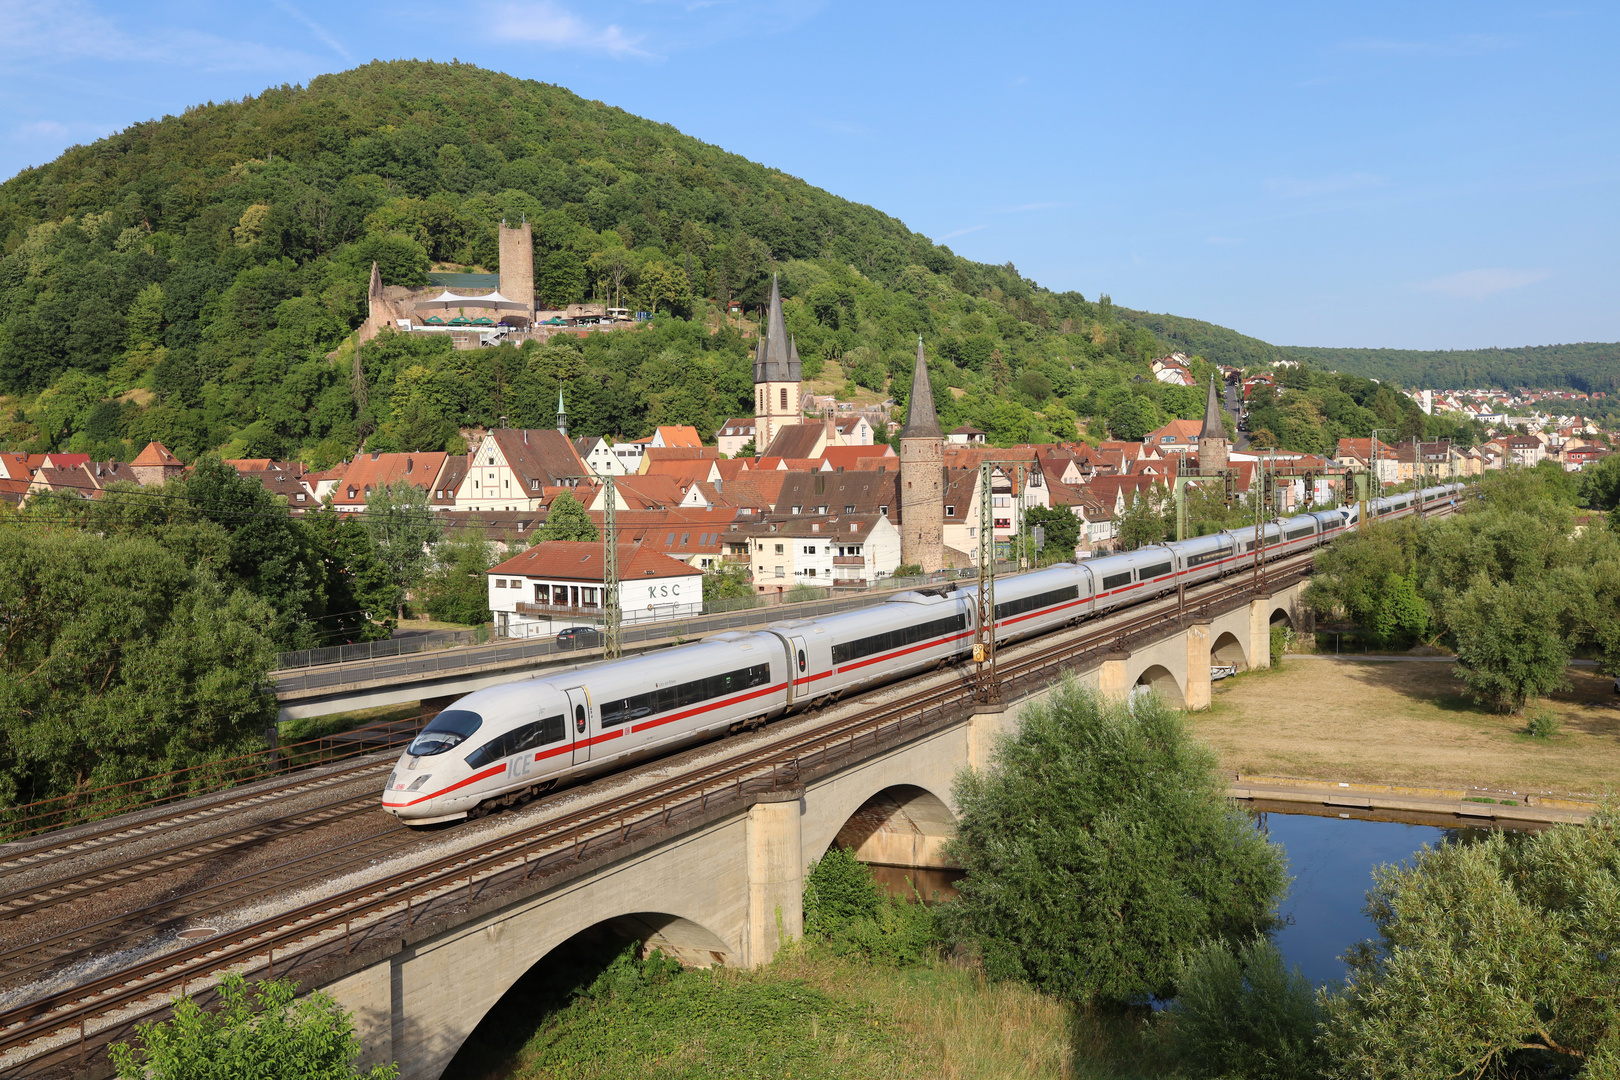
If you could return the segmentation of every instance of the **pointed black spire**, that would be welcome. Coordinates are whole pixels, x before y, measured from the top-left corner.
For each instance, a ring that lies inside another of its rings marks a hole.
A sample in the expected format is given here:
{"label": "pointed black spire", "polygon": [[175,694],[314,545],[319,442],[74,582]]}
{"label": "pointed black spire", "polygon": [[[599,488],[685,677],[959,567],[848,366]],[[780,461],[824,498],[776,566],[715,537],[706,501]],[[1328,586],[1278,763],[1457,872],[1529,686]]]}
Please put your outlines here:
{"label": "pointed black spire", "polygon": [[1218,400],[1214,377],[1211,376],[1203,424],[1200,434],[1200,439],[1227,439],[1227,434],[1222,417],[1222,413]]}
{"label": "pointed black spire", "polygon": [[900,438],[927,438],[942,439],[943,435],[938,421],[926,364],[922,339],[919,334],[911,391],[907,401],[907,421]]}
{"label": "pointed black spire", "polygon": [[761,347],[761,355],[753,373],[753,382],[799,382],[799,364],[795,364],[791,344],[787,338],[787,324],[782,319],[782,289],[776,274],[771,276],[771,312],[765,316],[765,341]]}

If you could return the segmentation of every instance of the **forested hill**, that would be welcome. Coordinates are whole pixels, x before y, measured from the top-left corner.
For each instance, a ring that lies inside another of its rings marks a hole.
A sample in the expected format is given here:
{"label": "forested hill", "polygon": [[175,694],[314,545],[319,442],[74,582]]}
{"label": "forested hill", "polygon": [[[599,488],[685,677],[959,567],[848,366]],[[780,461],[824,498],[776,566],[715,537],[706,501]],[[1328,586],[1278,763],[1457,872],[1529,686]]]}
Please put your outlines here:
{"label": "forested hill", "polygon": [[[705,432],[751,408],[748,338],[720,326],[709,301],[736,297],[755,308],[778,271],[806,369],[903,398],[917,334],[930,346],[948,422],[972,422],[1004,440],[1072,434],[1075,414],[1131,413],[1134,425],[1198,411],[1196,399],[1137,377],[1168,342],[1101,303],[1040,288],[1011,267],[969,263],[886,215],[623,111],[552,87],[460,64],[380,63],[133,126],[0,185],[0,431],[11,448],[70,448],[112,458],[158,437],[187,459],[206,452],[333,461],[359,449],[425,449],[454,444],[457,425],[495,423],[549,424],[560,380],[576,433],[639,436],[653,423],[693,423]],[[352,379],[345,340],[363,317],[366,278],[375,259],[390,283],[421,283],[433,266],[495,268],[497,222],[525,217],[535,225],[537,290],[553,305],[601,294],[614,268],[627,272],[625,301],[662,313],[651,329],[563,344],[451,354],[447,343],[397,337],[362,350],[364,385]]]}
{"label": "forested hill", "polygon": [[1603,391],[1611,395],[1620,390],[1620,343],[1584,343],[1576,344],[1469,350],[1425,351],[1386,349],[1351,349],[1308,347],[1279,347],[1274,350],[1278,358],[1288,358],[1365,377],[1431,389],[1465,389],[1479,387],[1571,388],[1584,392]]}

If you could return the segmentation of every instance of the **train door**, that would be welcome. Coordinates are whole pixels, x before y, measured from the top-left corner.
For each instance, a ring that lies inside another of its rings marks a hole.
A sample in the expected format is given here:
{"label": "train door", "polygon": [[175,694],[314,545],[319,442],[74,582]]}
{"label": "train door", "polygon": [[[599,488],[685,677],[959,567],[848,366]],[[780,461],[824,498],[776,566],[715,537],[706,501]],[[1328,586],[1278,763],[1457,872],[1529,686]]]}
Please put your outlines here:
{"label": "train door", "polygon": [[589,761],[591,740],[589,730],[590,702],[588,693],[584,687],[576,687],[565,691],[569,709],[570,737],[573,742],[572,762],[575,766]]}
{"label": "train door", "polygon": [[792,633],[788,638],[790,658],[790,681],[791,691],[788,698],[790,704],[812,693],[808,685],[809,673],[809,655],[805,637]]}

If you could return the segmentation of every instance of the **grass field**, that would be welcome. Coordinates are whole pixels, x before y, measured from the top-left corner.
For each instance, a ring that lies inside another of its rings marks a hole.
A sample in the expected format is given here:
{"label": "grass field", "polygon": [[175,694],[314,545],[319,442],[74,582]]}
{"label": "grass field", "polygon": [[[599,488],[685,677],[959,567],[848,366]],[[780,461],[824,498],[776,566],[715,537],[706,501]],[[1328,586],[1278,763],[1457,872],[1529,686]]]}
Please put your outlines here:
{"label": "grass field", "polygon": [[755,972],[720,969],[682,972],[666,982],[621,995],[567,1000],[555,991],[568,987],[572,973],[544,972],[545,986],[519,987],[498,1005],[445,1073],[446,1080],[512,1080],[757,1077],[839,1080],[846,1078],[945,1078],[949,1080],[1136,1080],[1135,1069],[1121,1072],[1107,1032],[1087,1041],[1109,1049],[1074,1053],[1076,1033],[1091,1031],[1067,1007],[1019,985],[988,985],[974,972],[945,962],[902,968],[841,960],[798,950]]}
{"label": "grass field", "polygon": [[1251,774],[1438,787],[1487,787],[1509,791],[1596,795],[1620,785],[1620,697],[1612,693],[1612,680],[1588,668],[1569,668],[1572,690],[1557,694],[1546,703],[1562,722],[1562,732],[1546,740],[1524,734],[1525,718],[1492,714],[1475,705],[1444,662],[1387,662],[1288,657],[1280,669],[1247,673],[1216,684],[1212,709],[1190,717],[1196,734],[1216,748],[1224,768]]}

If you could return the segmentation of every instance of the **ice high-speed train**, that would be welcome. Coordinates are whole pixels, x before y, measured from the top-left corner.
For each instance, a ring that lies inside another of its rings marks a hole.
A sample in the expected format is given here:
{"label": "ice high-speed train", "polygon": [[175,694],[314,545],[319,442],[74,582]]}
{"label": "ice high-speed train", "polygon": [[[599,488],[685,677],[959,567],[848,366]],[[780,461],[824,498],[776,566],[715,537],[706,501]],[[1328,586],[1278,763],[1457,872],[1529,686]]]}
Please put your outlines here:
{"label": "ice high-speed train", "polygon": [[[473,692],[433,719],[404,751],[383,792],[383,808],[410,824],[440,823],[523,801],[565,779],[607,771],[883,682],[896,680],[970,655],[977,613],[975,585],[939,594],[906,591],[872,607],[811,619],[783,621],[754,632],[727,632],[682,646]],[[994,596],[997,644],[1023,638],[1172,591],[1182,579],[1190,584],[1243,570],[1255,560],[1256,530],[1251,527],[1074,563],[1063,563],[998,582]],[[1358,508],[1299,515],[1264,527],[1260,556],[1268,561],[1319,545],[1357,525]],[[1419,494],[1408,492],[1368,502],[1368,516],[1395,517],[1413,513]],[[1460,484],[1423,489],[1425,510],[1455,501]]]}

